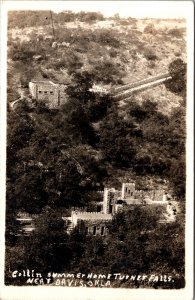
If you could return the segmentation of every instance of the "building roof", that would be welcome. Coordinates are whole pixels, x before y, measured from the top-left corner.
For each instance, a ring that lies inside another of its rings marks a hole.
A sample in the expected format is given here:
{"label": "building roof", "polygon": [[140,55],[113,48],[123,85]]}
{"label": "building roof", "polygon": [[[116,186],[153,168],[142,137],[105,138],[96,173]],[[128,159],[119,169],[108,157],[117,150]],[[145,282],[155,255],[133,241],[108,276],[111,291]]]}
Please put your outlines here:
{"label": "building roof", "polygon": [[89,212],[85,212],[83,213],[77,213],[76,216],[77,214],[77,219],[84,220],[112,220],[112,216],[111,214],[95,213],[91,212],[93,213]]}
{"label": "building roof", "polygon": [[31,83],[45,85],[52,85],[56,86],[56,84],[51,81],[44,81],[38,80],[35,80],[31,81]]}
{"label": "building roof", "polygon": [[138,199],[133,198],[131,199],[125,199],[124,202],[125,202],[129,205],[130,205],[133,204],[131,205],[136,204],[141,204],[141,201]]}

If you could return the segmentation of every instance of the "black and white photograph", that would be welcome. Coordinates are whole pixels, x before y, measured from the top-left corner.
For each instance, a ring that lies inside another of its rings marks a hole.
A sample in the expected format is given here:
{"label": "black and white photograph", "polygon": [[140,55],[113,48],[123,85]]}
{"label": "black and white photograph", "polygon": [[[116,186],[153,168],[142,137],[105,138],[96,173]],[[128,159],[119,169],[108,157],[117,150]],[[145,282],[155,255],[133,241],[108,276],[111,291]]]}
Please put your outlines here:
{"label": "black and white photograph", "polygon": [[193,265],[192,253],[193,245],[193,170],[193,84],[193,3],[189,1],[6,1],[2,5],[1,32],[2,37],[1,66],[1,116],[2,141],[1,170],[2,200],[1,205],[2,227],[2,284],[0,288],[0,298],[4,300],[53,299],[169,299],[192,299]]}

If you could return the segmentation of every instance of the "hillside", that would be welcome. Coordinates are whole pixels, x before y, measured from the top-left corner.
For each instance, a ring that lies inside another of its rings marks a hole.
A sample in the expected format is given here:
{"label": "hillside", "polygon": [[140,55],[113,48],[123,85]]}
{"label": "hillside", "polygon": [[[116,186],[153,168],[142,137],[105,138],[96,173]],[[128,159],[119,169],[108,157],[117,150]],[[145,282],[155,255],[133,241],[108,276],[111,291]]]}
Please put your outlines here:
{"label": "hillside", "polygon": [[[59,17],[56,13],[54,17],[55,42],[65,44],[55,48],[51,48],[53,41],[51,22],[48,16],[47,20],[43,17],[45,25],[31,27],[29,21],[24,28],[9,28],[8,34],[9,36],[8,44],[10,52],[9,56],[10,60],[14,58],[16,52],[16,58],[20,47],[27,48],[31,53],[31,62],[24,74],[23,69],[23,64],[27,58],[21,57],[20,63],[14,64],[10,69],[11,76],[16,77],[12,80],[16,88],[20,83],[18,76],[27,84],[30,80],[34,78],[38,79],[45,78],[68,84],[71,82],[71,75],[74,71],[80,70],[90,72],[93,76],[94,83],[98,83],[108,86],[116,86],[146,78],[150,76],[157,75],[168,71],[168,67],[171,61],[180,57],[185,63],[186,59],[186,50],[185,45],[186,39],[185,24],[185,20],[163,20],[157,19],[153,20],[143,19],[116,19],[118,18],[99,20],[87,21],[79,21],[77,16],[74,21],[66,22],[58,21]],[[178,107],[181,97],[170,92],[163,85],[153,88],[152,93],[147,91],[142,92],[135,96],[135,99],[141,102],[145,99],[149,99],[153,101],[157,101],[159,105],[159,110],[165,113],[170,113],[172,107]],[[32,56],[41,55],[44,56],[38,61]]]}
{"label": "hillside", "polygon": [[[117,16],[107,19],[98,14],[81,14],[65,13],[53,15],[54,27],[54,36],[52,35],[51,16],[46,12],[26,12],[10,13],[8,27],[8,101],[13,109],[15,103],[28,102],[16,110],[21,114],[23,109],[27,109],[27,117],[32,124],[32,129],[38,136],[46,131],[48,136],[58,135],[56,143],[60,145],[63,141],[63,129],[69,137],[68,149],[76,146],[80,142],[83,147],[90,146],[87,151],[89,158],[94,150],[92,158],[99,167],[104,162],[107,175],[98,182],[93,179],[90,184],[94,186],[115,181],[118,185],[122,178],[136,178],[140,184],[144,184],[139,178],[139,174],[157,177],[163,175],[167,179],[177,156],[174,149],[174,145],[180,146],[180,136],[184,144],[185,128],[179,131],[184,119],[185,110],[182,105],[185,100],[185,89],[183,79],[178,81],[177,76],[182,76],[181,67],[186,61],[185,30],[185,20],[135,19],[131,18],[122,19]],[[29,95],[28,82],[34,79],[39,80],[51,80],[56,83],[64,83],[67,87],[67,96],[69,101],[61,111],[50,113],[42,107],[33,108]],[[99,95],[89,91],[94,84],[104,87],[108,90],[122,86],[126,84],[170,71],[174,74],[174,78],[169,84],[162,84],[151,89],[139,92],[131,96],[125,104],[121,101],[116,105],[109,95]],[[30,141],[28,147],[33,147],[39,151],[38,139],[36,142]],[[112,139],[122,144],[113,150]],[[121,128],[121,133],[113,130],[113,136],[109,132],[115,126]],[[179,117],[181,117],[176,129],[172,131]],[[60,127],[57,122],[58,118],[62,119]],[[80,155],[75,149],[78,160]],[[152,185],[158,184],[155,179]],[[37,126],[41,120],[43,125]],[[30,102],[32,108],[27,108]],[[141,142],[142,149],[138,150]],[[174,72],[178,69],[175,77]],[[43,159],[41,154],[40,161]],[[144,162],[145,167],[141,166]]]}

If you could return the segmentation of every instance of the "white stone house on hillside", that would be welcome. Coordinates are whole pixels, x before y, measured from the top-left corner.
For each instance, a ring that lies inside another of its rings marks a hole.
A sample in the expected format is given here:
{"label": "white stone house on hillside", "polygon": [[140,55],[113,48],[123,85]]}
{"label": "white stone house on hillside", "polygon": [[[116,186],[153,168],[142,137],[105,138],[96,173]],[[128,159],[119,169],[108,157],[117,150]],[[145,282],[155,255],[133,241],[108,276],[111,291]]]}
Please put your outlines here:
{"label": "white stone house on hillside", "polygon": [[50,109],[54,109],[58,108],[63,104],[67,102],[66,87],[65,85],[61,84],[56,84],[51,81],[32,81],[30,82],[29,83],[29,90],[32,97],[34,99],[39,103],[45,103]]}

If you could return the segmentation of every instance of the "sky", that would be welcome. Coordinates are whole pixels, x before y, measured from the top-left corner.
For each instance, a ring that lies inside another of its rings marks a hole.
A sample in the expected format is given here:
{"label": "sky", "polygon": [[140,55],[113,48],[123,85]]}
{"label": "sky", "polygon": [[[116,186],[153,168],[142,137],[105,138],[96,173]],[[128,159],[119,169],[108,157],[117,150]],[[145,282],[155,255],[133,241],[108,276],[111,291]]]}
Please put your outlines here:
{"label": "sky", "polygon": [[53,11],[58,12],[66,10],[70,10],[75,12],[82,11],[97,11],[102,13],[106,16],[111,16],[118,13],[122,17],[147,18],[183,18],[187,17],[191,10],[193,10],[193,5],[192,1],[101,1],[37,1],[7,1],[3,0],[1,5],[6,4],[11,10],[24,9],[46,10],[50,9]]}

